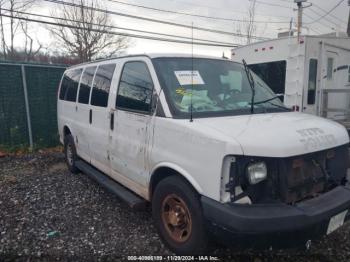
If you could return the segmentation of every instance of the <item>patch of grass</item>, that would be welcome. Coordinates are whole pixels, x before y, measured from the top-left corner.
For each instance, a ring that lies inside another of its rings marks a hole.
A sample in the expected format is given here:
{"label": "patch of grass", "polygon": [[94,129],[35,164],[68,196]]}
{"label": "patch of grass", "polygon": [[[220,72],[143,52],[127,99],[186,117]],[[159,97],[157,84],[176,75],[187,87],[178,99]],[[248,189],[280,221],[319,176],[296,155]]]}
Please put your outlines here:
{"label": "patch of grass", "polygon": [[2,152],[6,154],[10,154],[25,153],[29,153],[29,147],[26,145],[15,145],[17,146],[7,145],[1,144],[0,147],[0,152]]}
{"label": "patch of grass", "polygon": [[12,146],[0,144],[0,152],[4,154],[13,155],[22,155],[27,154],[33,152],[62,152],[63,150],[63,146],[59,145],[54,147],[43,148],[43,147],[34,146],[34,149],[31,151],[27,145],[22,145]]}

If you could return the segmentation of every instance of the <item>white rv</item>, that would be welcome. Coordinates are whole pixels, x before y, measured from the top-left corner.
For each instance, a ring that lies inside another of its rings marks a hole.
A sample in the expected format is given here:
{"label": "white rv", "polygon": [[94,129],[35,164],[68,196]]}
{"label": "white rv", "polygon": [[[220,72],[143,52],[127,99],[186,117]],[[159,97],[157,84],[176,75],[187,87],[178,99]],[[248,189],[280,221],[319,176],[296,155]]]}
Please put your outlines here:
{"label": "white rv", "polygon": [[286,106],[292,108],[296,111],[300,111],[333,119],[340,122],[350,129],[350,38],[330,35],[322,36],[302,36],[298,41],[298,37],[287,37],[255,43],[241,47],[232,50],[232,59],[241,63],[244,58],[250,67],[256,73],[272,88],[274,92],[284,94],[284,102]]}

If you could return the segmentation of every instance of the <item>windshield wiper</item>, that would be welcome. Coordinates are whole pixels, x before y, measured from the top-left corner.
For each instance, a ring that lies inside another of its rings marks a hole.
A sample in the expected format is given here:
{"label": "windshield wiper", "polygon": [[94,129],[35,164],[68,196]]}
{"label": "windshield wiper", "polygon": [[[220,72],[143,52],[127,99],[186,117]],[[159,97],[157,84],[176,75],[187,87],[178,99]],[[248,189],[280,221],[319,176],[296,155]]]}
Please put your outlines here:
{"label": "windshield wiper", "polygon": [[282,96],[283,96],[283,94],[279,94],[271,98],[264,100],[256,102],[254,102],[254,105],[257,105],[272,101],[273,100],[274,100]]}
{"label": "windshield wiper", "polygon": [[252,91],[251,101],[250,106],[251,104],[251,114],[255,113],[254,112],[254,108],[255,102],[254,104],[255,96],[255,83],[252,75],[245,60],[244,59],[242,60],[244,67],[245,71]]}
{"label": "windshield wiper", "polygon": [[257,105],[267,103],[279,108],[283,109],[287,111],[291,111],[291,109],[287,108],[287,107],[272,103],[271,101],[272,101],[282,96],[284,96],[284,94],[277,94],[277,95],[271,98],[265,100],[259,101],[254,103],[254,105]]}
{"label": "windshield wiper", "polygon": [[293,111],[289,108],[284,106],[278,105],[268,101],[267,103],[268,103],[278,108],[282,109],[286,111]]}

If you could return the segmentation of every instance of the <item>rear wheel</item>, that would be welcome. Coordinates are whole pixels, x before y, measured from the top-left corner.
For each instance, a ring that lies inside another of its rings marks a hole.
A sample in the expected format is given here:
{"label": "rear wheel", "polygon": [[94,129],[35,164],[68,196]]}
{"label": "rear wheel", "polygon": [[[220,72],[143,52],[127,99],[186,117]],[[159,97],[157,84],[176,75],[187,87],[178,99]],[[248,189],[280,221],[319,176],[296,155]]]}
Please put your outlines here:
{"label": "rear wheel", "polygon": [[205,230],[204,219],[200,202],[199,196],[191,186],[183,179],[175,176],[171,176],[161,181],[155,189],[152,200],[152,212],[155,223],[160,236],[166,245],[174,252],[179,255],[200,254],[205,252],[207,245],[207,235]]}
{"label": "rear wheel", "polygon": [[77,168],[75,164],[78,158],[76,153],[76,149],[73,136],[70,134],[69,134],[65,136],[64,143],[64,150],[66,163],[70,172],[71,172],[75,174],[79,173],[79,169]]}

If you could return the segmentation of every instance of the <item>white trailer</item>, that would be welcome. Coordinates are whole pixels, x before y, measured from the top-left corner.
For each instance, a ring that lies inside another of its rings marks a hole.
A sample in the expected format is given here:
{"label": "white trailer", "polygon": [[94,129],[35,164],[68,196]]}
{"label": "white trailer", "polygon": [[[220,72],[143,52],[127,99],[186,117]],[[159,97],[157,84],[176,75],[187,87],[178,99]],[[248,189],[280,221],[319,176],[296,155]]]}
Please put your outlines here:
{"label": "white trailer", "polygon": [[350,38],[345,36],[321,35],[323,36],[302,36],[298,41],[298,37],[287,37],[264,41],[237,48],[232,50],[232,60],[240,62],[244,59],[254,72],[258,74],[276,93],[283,93],[285,106],[293,108],[296,111],[301,111],[312,114],[329,118],[340,122],[350,129]]}

